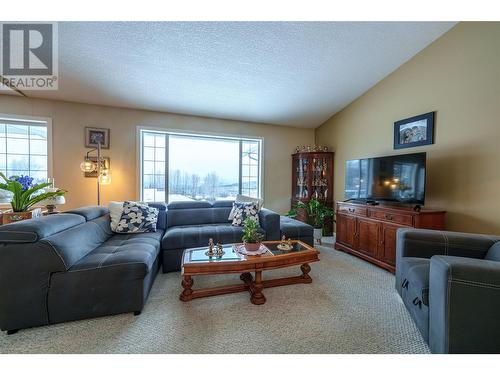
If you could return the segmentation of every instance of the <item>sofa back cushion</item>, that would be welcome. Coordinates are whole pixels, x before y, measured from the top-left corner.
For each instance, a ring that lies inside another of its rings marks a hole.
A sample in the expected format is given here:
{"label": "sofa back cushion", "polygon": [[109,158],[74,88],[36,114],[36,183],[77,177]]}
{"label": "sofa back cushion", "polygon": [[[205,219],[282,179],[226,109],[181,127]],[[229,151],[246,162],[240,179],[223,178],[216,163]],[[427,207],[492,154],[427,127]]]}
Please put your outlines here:
{"label": "sofa back cushion", "polygon": [[161,202],[144,202],[146,203],[151,207],[158,209],[158,217],[157,226],[156,224],[157,229],[162,229],[162,230],[166,229],[166,211],[167,207],[165,203]]}
{"label": "sofa back cushion", "polygon": [[40,241],[52,247],[59,255],[63,261],[66,270],[90,252],[99,246],[112,236],[110,228],[110,221],[109,214],[87,221],[84,223],[47,237]]}
{"label": "sofa back cushion", "polygon": [[500,263],[500,240],[493,245],[491,246],[486,254],[485,258],[486,260],[499,261]]}
{"label": "sofa back cushion", "polygon": [[167,207],[167,227],[196,225],[209,224],[228,223],[228,217],[232,207],[232,201],[217,201],[213,203],[205,201],[190,201],[188,202],[176,202],[170,203]]}
{"label": "sofa back cushion", "polygon": [[87,206],[68,211],[66,212],[80,215],[84,217],[86,221],[89,221],[110,213],[107,207],[99,206]]}
{"label": "sofa back cushion", "polygon": [[1,226],[0,229],[0,243],[29,243],[36,242],[44,238],[58,233],[79,225],[85,223],[85,218],[80,215],[64,213],[65,214],[49,215],[34,219],[25,220]]}

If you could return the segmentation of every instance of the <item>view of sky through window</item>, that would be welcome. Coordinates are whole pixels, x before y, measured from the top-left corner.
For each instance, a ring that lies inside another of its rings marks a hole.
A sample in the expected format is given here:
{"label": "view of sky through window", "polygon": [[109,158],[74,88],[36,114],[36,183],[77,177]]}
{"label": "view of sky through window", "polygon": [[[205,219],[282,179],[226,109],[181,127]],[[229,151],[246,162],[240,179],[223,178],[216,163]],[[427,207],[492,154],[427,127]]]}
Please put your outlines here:
{"label": "view of sky through window", "polygon": [[18,123],[3,123],[0,119],[0,170],[8,177],[24,175],[28,175],[34,178],[34,183],[42,183],[47,181],[48,167],[47,125],[33,125]]}
{"label": "view of sky through window", "polygon": [[184,135],[155,132],[141,131],[143,151],[142,199],[146,201],[166,201],[166,189],[168,193],[168,201],[233,199],[240,193],[256,197],[260,197],[260,140],[252,140],[196,135]]}

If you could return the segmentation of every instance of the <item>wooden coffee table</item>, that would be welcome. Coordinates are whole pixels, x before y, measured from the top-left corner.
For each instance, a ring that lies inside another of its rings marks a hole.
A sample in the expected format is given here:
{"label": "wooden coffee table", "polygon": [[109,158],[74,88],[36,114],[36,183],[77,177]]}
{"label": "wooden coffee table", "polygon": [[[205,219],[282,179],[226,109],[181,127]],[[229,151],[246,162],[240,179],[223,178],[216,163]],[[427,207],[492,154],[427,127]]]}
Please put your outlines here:
{"label": "wooden coffee table", "polygon": [[[247,256],[234,251],[235,244],[223,245],[224,255],[219,259],[206,256],[207,247],[186,249],[183,254],[182,267],[182,284],[183,290],[180,296],[180,300],[186,302],[196,298],[212,296],[245,291],[249,291],[251,295],[250,299],[253,304],[259,305],[265,303],[266,299],[261,290],[265,288],[302,283],[311,283],[313,279],[308,275],[311,269],[308,263],[319,261],[319,251],[312,247],[300,241],[292,241],[293,249],[289,251],[281,251],[276,247],[281,241],[264,241],[265,246],[270,250],[266,253],[258,256]],[[193,289],[193,276],[204,275],[232,274],[233,273],[241,273],[240,278],[243,283],[225,286],[199,289]],[[295,266],[300,266],[302,274],[298,276],[266,280],[262,280],[262,271]]]}

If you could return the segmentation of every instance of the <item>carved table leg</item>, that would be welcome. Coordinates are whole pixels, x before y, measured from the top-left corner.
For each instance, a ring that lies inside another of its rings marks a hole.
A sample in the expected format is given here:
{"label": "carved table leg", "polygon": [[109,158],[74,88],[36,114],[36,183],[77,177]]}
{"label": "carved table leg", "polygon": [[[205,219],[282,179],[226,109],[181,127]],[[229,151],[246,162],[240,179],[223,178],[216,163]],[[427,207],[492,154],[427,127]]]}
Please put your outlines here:
{"label": "carved table leg", "polygon": [[242,280],[245,284],[247,286],[250,288],[252,284],[253,278],[251,274],[252,273],[247,272],[240,274],[240,280]]}
{"label": "carved table leg", "polygon": [[253,285],[252,293],[251,298],[251,302],[256,305],[260,305],[265,303],[266,299],[262,292],[263,287],[262,280],[262,271],[256,271],[255,274],[255,281]]}
{"label": "carved table leg", "polygon": [[192,288],[194,282],[191,276],[184,276],[182,281],[181,284],[183,288],[183,292],[180,295],[180,300],[186,302],[191,300],[193,291]]}
{"label": "carved table leg", "polygon": [[302,264],[301,267],[302,274],[301,276],[305,283],[310,283],[312,282],[312,278],[309,275],[311,268],[309,265],[310,264],[304,263],[306,264]]}

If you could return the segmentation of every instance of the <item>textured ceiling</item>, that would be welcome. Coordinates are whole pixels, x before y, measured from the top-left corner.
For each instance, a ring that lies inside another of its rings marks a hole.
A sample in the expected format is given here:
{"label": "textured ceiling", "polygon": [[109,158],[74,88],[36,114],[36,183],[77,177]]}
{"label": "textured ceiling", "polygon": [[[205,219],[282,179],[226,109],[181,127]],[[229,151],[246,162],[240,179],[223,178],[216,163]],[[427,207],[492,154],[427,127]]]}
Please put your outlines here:
{"label": "textured ceiling", "polygon": [[453,26],[450,22],[110,22],[61,22],[59,26],[59,90],[51,92],[27,92],[28,96],[213,117],[304,127],[316,127],[370,88]]}

